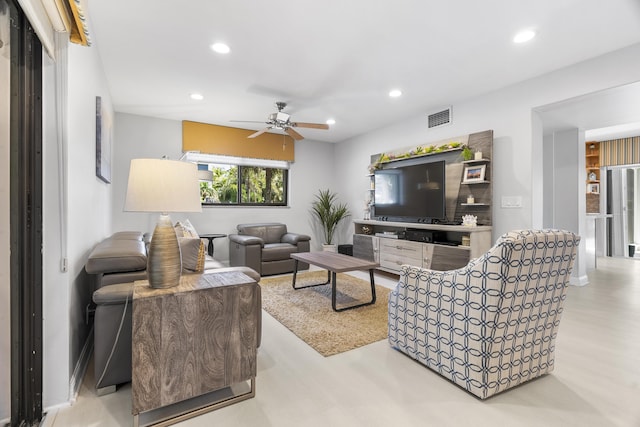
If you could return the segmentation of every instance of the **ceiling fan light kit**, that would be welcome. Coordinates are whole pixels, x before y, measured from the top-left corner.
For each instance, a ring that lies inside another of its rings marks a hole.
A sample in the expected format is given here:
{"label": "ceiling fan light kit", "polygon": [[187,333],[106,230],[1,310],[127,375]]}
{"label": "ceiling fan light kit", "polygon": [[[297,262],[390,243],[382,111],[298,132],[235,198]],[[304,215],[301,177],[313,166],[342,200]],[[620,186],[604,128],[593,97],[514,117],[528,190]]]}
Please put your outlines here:
{"label": "ceiling fan light kit", "polygon": [[[296,122],[291,122],[291,115],[281,111],[288,105],[284,102],[275,102],[278,111],[270,114],[267,121],[265,122],[268,126],[248,136],[248,138],[254,138],[272,129],[281,129],[295,140],[301,140],[305,138],[292,128],[296,127],[301,128],[307,128],[329,130],[329,124],[314,123]],[[232,120],[232,122],[253,122],[251,121],[246,121]],[[252,123],[262,123],[256,121]]]}

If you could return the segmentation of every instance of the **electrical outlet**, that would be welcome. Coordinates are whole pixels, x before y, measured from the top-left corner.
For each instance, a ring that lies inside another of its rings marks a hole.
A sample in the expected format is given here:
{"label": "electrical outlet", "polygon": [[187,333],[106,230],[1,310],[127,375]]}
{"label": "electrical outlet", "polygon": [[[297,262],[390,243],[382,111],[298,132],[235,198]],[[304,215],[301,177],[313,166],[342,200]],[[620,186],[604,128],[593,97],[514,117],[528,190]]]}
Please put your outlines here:
{"label": "electrical outlet", "polygon": [[501,207],[504,208],[522,208],[522,197],[520,196],[503,196],[501,200]]}

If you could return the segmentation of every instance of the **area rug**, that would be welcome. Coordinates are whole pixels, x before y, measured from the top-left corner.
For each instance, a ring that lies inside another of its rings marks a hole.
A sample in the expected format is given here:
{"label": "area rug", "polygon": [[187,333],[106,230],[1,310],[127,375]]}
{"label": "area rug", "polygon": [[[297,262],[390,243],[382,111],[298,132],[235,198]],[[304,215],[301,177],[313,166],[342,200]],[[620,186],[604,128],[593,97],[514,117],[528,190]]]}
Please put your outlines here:
{"label": "area rug", "polygon": [[[261,279],[263,309],[318,352],[326,357],[357,348],[383,339],[387,338],[388,301],[390,289],[376,285],[376,293],[377,299],[375,304],[341,312],[333,311],[331,303],[331,284],[297,290],[292,289],[292,275]],[[369,280],[359,279],[347,274],[337,274],[337,308],[371,300]],[[296,286],[327,281],[327,271],[299,272],[296,281]]]}

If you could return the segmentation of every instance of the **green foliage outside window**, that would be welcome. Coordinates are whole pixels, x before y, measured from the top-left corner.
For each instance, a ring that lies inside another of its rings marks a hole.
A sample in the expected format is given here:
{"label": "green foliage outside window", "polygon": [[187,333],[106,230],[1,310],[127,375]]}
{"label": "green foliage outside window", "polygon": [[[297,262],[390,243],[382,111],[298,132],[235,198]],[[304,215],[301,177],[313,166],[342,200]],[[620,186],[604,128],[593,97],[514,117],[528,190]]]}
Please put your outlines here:
{"label": "green foliage outside window", "polygon": [[213,182],[200,181],[201,202],[205,204],[228,205],[272,205],[285,206],[287,202],[286,195],[287,170],[281,169],[247,166],[216,165],[212,164],[207,166],[213,175]]}

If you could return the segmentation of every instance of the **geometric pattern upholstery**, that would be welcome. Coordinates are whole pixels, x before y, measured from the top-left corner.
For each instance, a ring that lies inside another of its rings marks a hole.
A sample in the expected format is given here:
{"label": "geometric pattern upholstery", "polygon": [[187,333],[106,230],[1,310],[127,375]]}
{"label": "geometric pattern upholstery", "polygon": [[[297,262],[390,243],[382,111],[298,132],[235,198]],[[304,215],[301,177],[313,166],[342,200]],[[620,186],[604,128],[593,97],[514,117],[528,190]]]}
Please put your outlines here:
{"label": "geometric pattern upholstery", "polygon": [[518,230],[503,235],[487,253],[471,261],[464,268],[450,271],[435,271],[406,265],[402,266],[399,282],[389,297],[388,335],[390,345],[433,370],[482,399],[553,371],[555,343],[567,289],[580,238],[573,233],[561,230]]}

